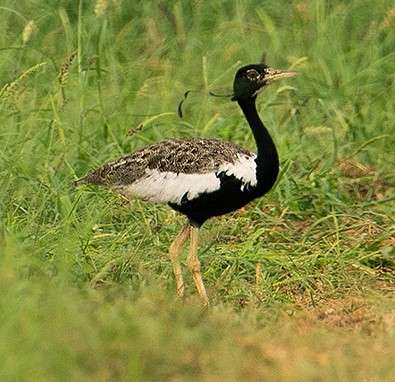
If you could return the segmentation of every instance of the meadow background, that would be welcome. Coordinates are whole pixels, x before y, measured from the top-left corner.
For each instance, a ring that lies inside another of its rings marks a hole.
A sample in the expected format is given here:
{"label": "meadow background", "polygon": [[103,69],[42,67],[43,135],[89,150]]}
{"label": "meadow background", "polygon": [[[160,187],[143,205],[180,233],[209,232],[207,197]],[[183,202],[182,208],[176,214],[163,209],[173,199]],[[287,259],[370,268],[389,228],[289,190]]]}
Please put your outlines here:
{"label": "meadow background", "polygon": [[[0,380],[9,381],[395,381],[394,220],[395,148],[395,8],[392,0],[341,0],[151,1],[0,0]],[[209,308],[202,307],[188,272],[186,301],[178,301],[167,249],[185,219],[165,207],[122,198],[105,189],[72,187],[74,180],[111,159],[164,138],[196,135],[231,140],[253,150],[254,140],[238,107],[227,98],[209,97],[208,92],[230,95],[234,74],[241,65],[259,62],[264,51],[269,66],[300,71],[300,76],[271,86],[258,97],[258,110],[277,143],[281,159],[281,176],[275,188],[265,197],[235,213],[209,221],[202,229],[200,252],[204,278],[212,304]],[[187,89],[201,91],[190,95],[183,105],[184,119],[177,116],[177,107]]]}

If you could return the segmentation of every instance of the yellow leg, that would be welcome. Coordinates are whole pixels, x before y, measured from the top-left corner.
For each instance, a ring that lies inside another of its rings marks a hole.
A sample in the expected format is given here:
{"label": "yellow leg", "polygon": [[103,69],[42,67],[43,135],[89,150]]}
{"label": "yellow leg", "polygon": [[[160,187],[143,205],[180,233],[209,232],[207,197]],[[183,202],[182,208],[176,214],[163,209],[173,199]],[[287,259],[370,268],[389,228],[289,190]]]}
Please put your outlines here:
{"label": "yellow leg", "polygon": [[192,274],[195,284],[199,294],[205,305],[209,305],[209,302],[203,281],[201,275],[200,268],[201,270],[201,265],[197,255],[198,245],[199,227],[190,226],[189,230],[190,234],[190,248],[187,259],[187,263],[190,270]]}
{"label": "yellow leg", "polygon": [[177,236],[170,246],[169,251],[170,258],[172,262],[176,281],[177,288],[177,292],[179,297],[183,297],[184,293],[184,286],[181,267],[179,257],[181,253],[182,248],[185,242],[188,238],[190,231],[190,224],[186,224]]}

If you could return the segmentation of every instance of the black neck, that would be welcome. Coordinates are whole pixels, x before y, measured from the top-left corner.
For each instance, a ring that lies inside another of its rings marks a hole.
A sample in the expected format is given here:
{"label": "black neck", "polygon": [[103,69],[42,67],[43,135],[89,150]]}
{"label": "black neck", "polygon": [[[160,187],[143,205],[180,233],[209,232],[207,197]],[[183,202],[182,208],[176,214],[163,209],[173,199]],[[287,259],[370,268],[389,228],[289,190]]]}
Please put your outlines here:
{"label": "black neck", "polygon": [[279,171],[279,160],[276,148],[272,138],[260,118],[255,105],[256,97],[245,100],[238,100],[238,103],[242,110],[246,118],[253,133],[257,147],[257,156],[256,160],[257,166],[258,191],[262,193],[268,192],[275,182]]}

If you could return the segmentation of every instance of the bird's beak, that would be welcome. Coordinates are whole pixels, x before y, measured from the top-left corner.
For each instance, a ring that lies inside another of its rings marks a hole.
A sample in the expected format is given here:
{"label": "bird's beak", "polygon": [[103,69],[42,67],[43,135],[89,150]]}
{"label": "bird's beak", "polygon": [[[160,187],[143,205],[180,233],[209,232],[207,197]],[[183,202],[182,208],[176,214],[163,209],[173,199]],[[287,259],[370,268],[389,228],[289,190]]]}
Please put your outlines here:
{"label": "bird's beak", "polygon": [[269,67],[265,69],[265,75],[264,79],[266,83],[266,85],[269,85],[274,82],[278,80],[290,77],[294,77],[294,76],[298,75],[298,73],[294,71],[282,70],[278,70]]}
{"label": "bird's beak", "polygon": [[262,81],[262,87],[254,93],[254,96],[258,94],[262,91],[269,85],[278,80],[291,77],[297,76],[299,73],[294,71],[283,70],[279,70],[268,67],[266,68],[265,69],[265,75]]}

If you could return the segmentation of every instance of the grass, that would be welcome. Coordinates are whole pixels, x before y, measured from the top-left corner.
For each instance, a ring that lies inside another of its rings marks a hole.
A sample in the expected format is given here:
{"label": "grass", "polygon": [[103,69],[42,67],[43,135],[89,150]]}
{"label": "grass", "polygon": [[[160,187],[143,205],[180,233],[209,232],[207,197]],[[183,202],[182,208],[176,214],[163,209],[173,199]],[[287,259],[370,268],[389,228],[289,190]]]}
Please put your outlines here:
{"label": "grass", "polygon": [[[160,2],[156,4],[122,1],[71,2],[17,0],[0,5],[0,127],[0,373],[2,381],[118,381],[255,381],[391,381],[395,379],[394,222],[395,147],[394,128],[394,5],[388,0],[373,5],[366,0],[340,1],[266,1]],[[302,75],[266,90],[258,100],[259,111],[277,143],[281,159],[281,176],[275,188],[264,198],[229,216],[210,220],[202,230],[200,253],[204,277],[212,305],[207,309],[201,306],[189,274],[185,302],[178,301],[167,248],[185,220],[164,206],[126,200],[103,189],[74,189],[73,181],[104,162],[163,138],[198,135],[228,139],[254,150],[253,138],[238,108],[227,98],[212,98],[207,93],[229,94],[235,70],[241,65],[259,61],[263,50],[271,67],[296,69]],[[186,90],[196,89],[183,104],[184,119],[177,117],[177,106]]]}

